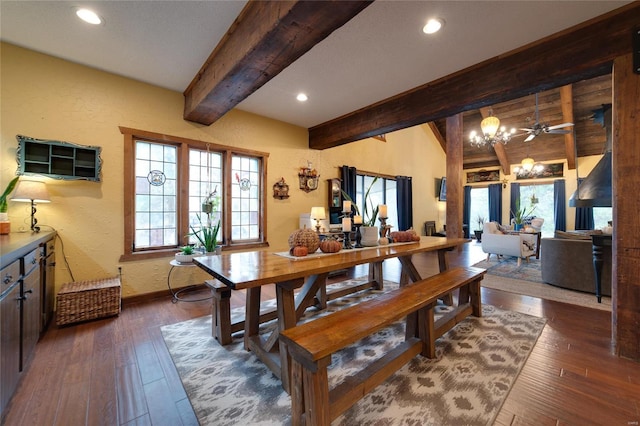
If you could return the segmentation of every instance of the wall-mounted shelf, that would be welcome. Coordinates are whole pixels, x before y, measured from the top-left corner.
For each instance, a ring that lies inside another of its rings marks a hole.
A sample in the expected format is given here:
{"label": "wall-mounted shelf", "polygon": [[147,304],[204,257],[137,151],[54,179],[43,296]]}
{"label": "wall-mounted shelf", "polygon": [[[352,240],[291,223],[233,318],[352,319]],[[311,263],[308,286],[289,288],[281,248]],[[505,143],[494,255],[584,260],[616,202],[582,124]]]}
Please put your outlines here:
{"label": "wall-mounted shelf", "polygon": [[19,167],[18,174],[25,175],[39,174],[58,179],[100,181],[102,161],[100,157],[101,147],[84,146],[66,142],[49,140],[43,140],[17,135],[19,146],[17,152],[17,160]]}

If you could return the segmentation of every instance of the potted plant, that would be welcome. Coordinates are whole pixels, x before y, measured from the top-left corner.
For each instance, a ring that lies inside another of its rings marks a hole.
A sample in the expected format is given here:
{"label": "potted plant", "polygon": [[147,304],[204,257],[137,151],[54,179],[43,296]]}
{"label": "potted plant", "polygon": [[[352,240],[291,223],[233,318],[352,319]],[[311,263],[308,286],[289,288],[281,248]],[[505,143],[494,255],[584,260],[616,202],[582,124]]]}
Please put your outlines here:
{"label": "potted plant", "polygon": [[[376,225],[379,207],[378,206],[374,206],[370,198],[370,191],[378,179],[376,175],[366,190],[364,196],[362,221],[363,219],[361,230],[362,238],[361,242],[363,246],[374,246],[378,245],[378,228]],[[360,211],[358,207],[352,199],[346,192],[342,191],[343,195],[346,200],[351,201],[356,211],[356,214],[360,215]]]}
{"label": "potted plant", "polygon": [[220,227],[220,220],[215,221],[212,225],[209,215],[205,221],[200,214],[196,214],[200,225],[196,230],[193,225],[189,225],[192,232],[187,235],[190,236],[195,236],[198,241],[207,253],[217,252],[218,245],[217,244]]}
{"label": "potted plant", "polygon": [[511,211],[513,218],[514,226],[514,230],[517,231],[521,230],[523,226],[525,218],[531,215],[535,209],[535,205],[528,209],[525,207],[520,208],[520,201],[516,199],[515,206],[517,211]]}
{"label": "potted plant", "polygon": [[180,263],[188,263],[192,262],[194,255],[194,249],[191,245],[187,245],[180,248],[180,252],[176,253],[175,256],[175,260]]}
{"label": "potted plant", "polygon": [[474,232],[477,242],[481,242],[482,235],[483,231],[483,227],[485,222],[485,217],[478,215],[476,219],[477,225],[476,231],[475,229]]}
{"label": "potted plant", "polygon": [[9,234],[10,230],[10,225],[7,212],[8,208],[7,198],[11,193],[15,187],[19,179],[19,176],[11,180],[7,186],[4,191],[0,196],[0,234],[4,235]]}

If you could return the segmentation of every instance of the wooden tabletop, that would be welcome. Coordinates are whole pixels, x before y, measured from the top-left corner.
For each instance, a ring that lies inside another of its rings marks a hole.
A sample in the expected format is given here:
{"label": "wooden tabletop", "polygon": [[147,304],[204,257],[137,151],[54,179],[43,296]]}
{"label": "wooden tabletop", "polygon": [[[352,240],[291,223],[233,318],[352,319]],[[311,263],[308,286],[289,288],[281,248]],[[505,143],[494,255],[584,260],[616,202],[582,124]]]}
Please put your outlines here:
{"label": "wooden tabletop", "polygon": [[439,237],[421,237],[421,241],[413,243],[379,246],[375,248],[343,250],[334,254],[307,258],[291,259],[278,255],[274,252],[264,251],[255,251],[196,257],[194,263],[225,284],[236,290],[256,287],[277,282],[281,282],[359,265],[397,257],[409,256],[416,253],[451,249],[469,241],[468,239]]}

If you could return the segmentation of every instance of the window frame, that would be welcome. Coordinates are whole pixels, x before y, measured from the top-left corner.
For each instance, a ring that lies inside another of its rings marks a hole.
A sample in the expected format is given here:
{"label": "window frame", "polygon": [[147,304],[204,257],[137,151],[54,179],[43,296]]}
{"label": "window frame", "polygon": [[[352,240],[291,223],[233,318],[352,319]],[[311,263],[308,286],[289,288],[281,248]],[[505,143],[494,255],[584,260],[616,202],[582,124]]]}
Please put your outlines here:
{"label": "window frame", "polygon": [[[221,227],[224,238],[223,250],[237,248],[248,249],[268,246],[266,215],[266,174],[269,154],[261,151],[250,150],[180,137],[124,127],[119,128],[124,137],[124,246],[120,261],[138,260],[165,257],[173,255],[181,244],[169,247],[134,250],[133,246],[135,234],[135,145],[137,140],[176,146],[177,150],[177,210],[177,224],[178,242],[183,241],[189,232],[189,149],[217,151],[222,154],[223,171],[222,176],[223,183],[222,218]],[[260,163],[259,234],[258,239],[245,242],[236,242],[231,239],[231,207],[231,186],[233,182],[231,168],[233,155],[255,157]]]}

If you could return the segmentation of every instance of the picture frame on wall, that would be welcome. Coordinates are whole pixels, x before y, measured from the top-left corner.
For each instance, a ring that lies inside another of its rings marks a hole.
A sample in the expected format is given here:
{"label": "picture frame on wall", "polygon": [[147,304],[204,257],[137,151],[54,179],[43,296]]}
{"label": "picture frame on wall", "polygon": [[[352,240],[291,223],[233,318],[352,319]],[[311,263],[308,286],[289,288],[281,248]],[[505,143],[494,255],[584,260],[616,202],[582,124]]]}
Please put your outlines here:
{"label": "picture frame on wall", "polygon": [[446,177],[442,177],[440,184],[440,188],[438,196],[438,201],[446,201]]}

